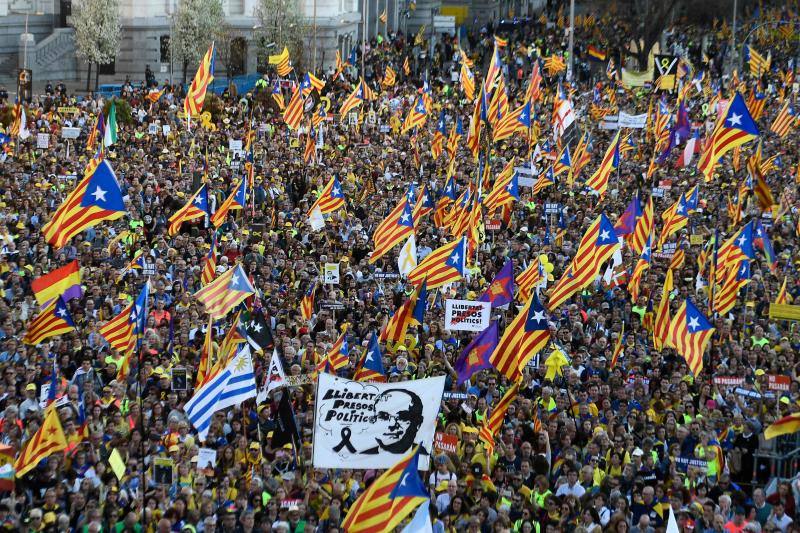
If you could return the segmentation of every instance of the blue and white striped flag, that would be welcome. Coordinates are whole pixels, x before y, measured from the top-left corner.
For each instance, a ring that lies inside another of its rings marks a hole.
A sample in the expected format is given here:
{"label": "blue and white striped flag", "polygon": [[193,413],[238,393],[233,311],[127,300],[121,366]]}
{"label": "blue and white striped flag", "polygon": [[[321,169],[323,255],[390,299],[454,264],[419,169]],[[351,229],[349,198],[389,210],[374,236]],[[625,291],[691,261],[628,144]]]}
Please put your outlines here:
{"label": "blue and white striped flag", "polygon": [[219,374],[210,380],[198,390],[186,404],[185,410],[191,423],[197,429],[200,441],[205,441],[210,425],[213,414],[220,410],[243,402],[256,396],[256,386],[249,345],[245,345]]}

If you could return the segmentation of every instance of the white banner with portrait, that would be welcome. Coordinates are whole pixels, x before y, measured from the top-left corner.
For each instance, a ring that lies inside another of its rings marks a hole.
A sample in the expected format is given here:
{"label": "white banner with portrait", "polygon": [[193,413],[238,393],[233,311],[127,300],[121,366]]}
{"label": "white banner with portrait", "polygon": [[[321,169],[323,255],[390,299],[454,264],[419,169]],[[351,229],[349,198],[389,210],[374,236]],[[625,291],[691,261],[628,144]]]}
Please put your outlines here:
{"label": "white banner with portrait", "polygon": [[445,376],[394,383],[371,383],[354,381],[320,372],[315,410],[313,457],[313,465],[317,468],[385,469],[395,464],[417,444],[421,444],[420,470],[428,470],[435,429],[445,382]]}

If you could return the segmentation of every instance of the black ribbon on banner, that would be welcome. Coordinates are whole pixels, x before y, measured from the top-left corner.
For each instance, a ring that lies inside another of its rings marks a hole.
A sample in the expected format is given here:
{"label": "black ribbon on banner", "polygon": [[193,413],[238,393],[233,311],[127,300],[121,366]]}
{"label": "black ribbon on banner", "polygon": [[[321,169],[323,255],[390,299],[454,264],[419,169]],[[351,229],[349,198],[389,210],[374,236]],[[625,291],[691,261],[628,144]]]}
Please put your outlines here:
{"label": "black ribbon on banner", "polygon": [[351,431],[349,427],[345,427],[341,429],[341,439],[340,443],[333,448],[333,452],[340,452],[345,446],[350,453],[356,453],[356,449],[355,449],[350,441]]}

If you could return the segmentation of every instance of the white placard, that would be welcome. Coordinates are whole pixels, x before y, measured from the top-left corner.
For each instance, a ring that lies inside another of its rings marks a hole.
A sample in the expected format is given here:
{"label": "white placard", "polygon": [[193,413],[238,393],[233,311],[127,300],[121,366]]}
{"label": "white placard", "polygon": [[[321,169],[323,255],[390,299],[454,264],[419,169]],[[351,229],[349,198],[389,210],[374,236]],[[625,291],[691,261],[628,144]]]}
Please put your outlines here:
{"label": "white placard", "polygon": [[152,123],[148,125],[148,134],[153,135],[157,135],[158,131],[158,125],[154,123]]}
{"label": "white placard", "polygon": [[62,127],[61,132],[62,138],[67,139],[75,139],[79,137],[81,131],[80,128],[74,127]]}
{"label": "white placard", "polygon": [[168,136],[171,130],[171,129],[170,125],[166,124],[164,125],[162,125],[162,132],[164,136]]}
{"label": "white placard", "polygon": [[241,152],[243,149],[243,141],[240,139],[229,139],[229,150],[233,152]]}
{"label": "white placard", "polygon": [[491,306],[490,302],[449,299],[445,301],[445,323],[444,328],[447,330],[458,330],[479,332],[485,330],[489,325],[491,310]]}
{"label": "white placard", "polygon": [[647,114],[631,115],[624,112],[620,112],[618,116],[618,125],[620,128],[624,128],[641,129],[645,128],[647,119]]}
{"label": "white placard", "polygon": [[201,470],[208,468],[215,468],[216,464],[216,459],[217,453],[215,449],[205,448],[198,448],[198,457],[197,468]]}
{"label": "white placard", "polygon": [[340,282],[340,276],[339,263],[325,263],[324,268],[324,283],[327,284],[338,285]]}
{"label": "white placard", "polygon": [[50,135],[47,133],[37,133],[37,148],[44,149],[50,148],[49,147]]}
{"label": "white placard", "polygon": [[395,464],[417,444],[421,447],[419,462],[420,471],[429,469],[430,459],[437,417],[439,412],[445,380],[444,375],[432,378],[390,383],[374,383],[353,381],[320,372],[314,421],[313,465],[317,468],[341,468],[343,464],[352,469],[388,468]]}

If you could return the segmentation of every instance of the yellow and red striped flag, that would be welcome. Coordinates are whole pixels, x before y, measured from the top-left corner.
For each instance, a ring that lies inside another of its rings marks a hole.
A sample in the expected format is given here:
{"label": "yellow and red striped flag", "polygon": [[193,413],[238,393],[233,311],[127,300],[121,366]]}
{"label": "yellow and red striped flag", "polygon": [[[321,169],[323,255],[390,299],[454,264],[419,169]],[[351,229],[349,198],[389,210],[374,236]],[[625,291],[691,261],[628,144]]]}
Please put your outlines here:
{"label": "yellow and red striped flag", "polygon": [[767,427],[764,433],[765,439],[769,440],[782,435],[789,435],[800,431],[800,412],[796,412],[781,418]]}
{"label": "yellow and red striped flag", "polygon": [[537,102],[541,96],[541,85],[542,79],[540,64],[539,60],[537,58],[532,66],[531,75],[526,92],[525,100],[528,102]]}
{"label": "yellow and red striped flag", "polygon": [[187,118],[199,115],[202,111],[203,106],[208,86],[210,85],[214,78],[215,48],[213,42],[201,61],[195,76],[190,86],[184,101],[184,111]]}
{"label": "yellow and red striped flag", "polygon": [[156,89],[152,89],[154,90],[150,90],[146,96],[147,99],[153,104],[157,103],[158,101],[163,95],[166,90],[167,89],[163,89],[159,91]]}
{"label": "yellow and red striped flag", "polygon": [[414,219],[411,207],[405,195],[402,200],[378,226],[373,233],[373,251],[368,260],[371,265],[376,262],[398,244],[408,238],[414,231]]}
{"label": "yellow and red striped flag", "polygon": [[485,447],[489,454],[493,453],[494,445],[494,437],[502,425],[509,406],[515,399],[519,390],[519,382],[514,382],[506,391],[496,406],[492,410],[491,415],[487,418],[485,418],[478,435],[480,440],[484,443]]}
{"label": "yellow and red striped flag", "polygon": [[305,165],[308,165],[315,161],[316,157],[316,142],[314,132],[309,126],[308,131],[305,135],[306,139],[303,156]]}
{"label": "yellow and red striped flag", "polygon": [[270,55],[268,59],[268,64],[276,65],[276,69],[280,77],[287,77],[292,71],[292,67],[290,63],[290,55],[287,47],[284,47],[283,51],[279,54],[275,55]]}
{"label": "yellow and red striped flag", "polygon": [[203,184],[200,189],[191,196],[183,207],[182,207],[168,219],[169,224],[168,233],[171,236],[177,235],[183,223],[205,216],[210,216],[210,210],[207,185]]}
{"label": "yellow and red striped flag", "polygon": [[342,524],[342,529],[350,533],[381,533],[395,530],[403,519],[424,501],[429,498],[428,493],[419,478],[418,467],[419,446],[415,446],[410,453],[376,479],[358,498],[350,508]]}
{"label": "yellow and red striped flag", "polygon": [[537,256],[528,266],[515,280],[518,290],[518,299],[523,302],[526,302],[530,299],[533,289],[539,285],[543,281],[544,277],[539,258]]}
{"label": "yellow and red striped flag", "polygon": [[213,319],[209,317],[204,337],[204,342],[201,351],[201,356],[196,375],[195,388],[200,388],[207,380],[211,368],[215,362],[215,357],[218,357],[218,352],[215,354],[214,348],[215,344],[213,341]]}
{"label": "yellow and red striped flag", "polygon": [[119,314],[110,320],[99,329],[99,333],[109,344],[114,349],[121,354],[126,354],[134,346],[134,324],[135,320],[132,316],[133,308],[133,303],[123,309]]}
{"label": "yellow and red striped flag", "polygon": [[641,216],[637,221],[630,242],[632,248],[636,253],[641,254],[645,243],[652,232],[654,228],[654,204],[652,196],[650,196]]}
{"label": "yellow and red striped flag", "polygon": [[788,293],[787,288],[787,282],[788,278],[786,275],[774,303],[779,304],[789,304],[790,302]]}
{"label": "yellow and red striped flag", "polygon": [[349,362],[349,346],[347,340],[347,323],[342,327],[342,332],[326,355],[326,357],[331,366],[334,371],[340,370],[346,367]]}
{"label": "yellow and red striped flag", "polygon": [[596,277],[601,265],[610,258],[619,247],[619,242],[612,224],[605,214],[601,213],[586,230],[575,256],[566,270],[558,280],[549,294],[548,303],[548,309],[553,311],[579,290],[589,285]]}
{"label": "yellow and red striped flag", "polygon": [[410,73],[410,64],[408,56],[406,56],[403,63],[403,70],[405,75],[408,76]]}
{"label": "yellow and red striped flag", "polygon": [[462,61],[459,80],[463,91],[468,100],[470,101],[474,100],[475,94],[475,79],[474,75],[466,63]]}
{"label": "yellow and red striped flag", "polygon": [[797,116],[789,102],[787,101],[782,108],[770,126],[770,130],[781,138],[784,138],[796,127],[798,120]]}
{"label": "yellow and red striped flag", "polygon": [[750,265],[748,259],[740,261],[739,265],[735,265],[727,269],[722,286],[715,291],[713,305],[714,309],[720,316],[724,316],[732,310],[736,303],[739,290],[750,282]]}
{"label": "yellow and red striped flag", "polygon": [[56,403],[52,402],[46,409],[43,423],[36,433],[26,442],[14,464],[14,469],[17,477],[22,477],[36,466],[41,460],[67,448],[67,442],[58,414]]}
{"label": "yellow and red striped flag", "polygon": [[301,91],[299,87],[295,87],[294,90],[293,95],[283,113],[283,118],[288,127],[293,130],[298,130],[300,126],[303,116],[303,101]]}
{"label": "yellow and red striped flag", "polygon": [[357,107],[361,105],[365,98],[364,93],[364,88],[365,84],[362,79],[351,94],[344,101],[340,109],[340,116],[342,121],[346,120],[348,113]]}
{"label": "yellow and red striped flag", "polygon": [[63,299],[59,296],[46,306],[41,311],[29,324],[23,340],[24,344],[37,345],[48,338],[70,332],[75,330],[75,326],[71,316]]}
{"label": "yellow and red striped flag", "polygon": [[390,319],[385,327],[381,330],[379,338],[381,342],[386,342],[391,341],[395,343],[400,343],[404,341],[407,329],[411,325],[415,323],[421,323],[424,316],[428,296],[426,283],[424,280],[422,284],[416,288],[409,298],[401,305]]}
{"label": "yellow and red striped flag", "polygon": [[230,211],[245,209],[246,204],[247,190],[247,181],[241,178],[234,186],[234,188],[230,194],[217,209],[210,219],[215,228],[219,228],[225,222]]}
{"label": "yellow and red striped flag", "polygon": [[489,358],[492,365],[502,374],[512,381],[521,380],[522,370],[535,355],[544,348],[550,338],[550,332],[547,314],[537,295],[533,294],[517,315],[504,331],[497,346]]}
{"label": "yellow and red striped flag", "polygon": [[670,322],[669,333],[670,342],[677,352],[683,356],[694,376],[697,377],[703,368],[703,355],[715,329],[700,310],[687,298],[678,310]]}
{"label": "yellow and red striped flag", "polygon": [[126,210],[121,189],[115,173],[108,162],[100,158],[93,158],[88,164],[83,178],[58,209],[49,222],[42,227],[42,231],[48,243],[58,249],[62,248],[73,237],[81,232],[102,222],[115,220],[125,215]]}
{"label": "yellow and red striped flag", "polygon": [[639,295],[639,287],[642,276],[645,270],[649,268],[651,264],[652,233],[648,238],[644,247],[631,275],[628,285],[628,290],[631,296],[632,301],[637,302]]}
{"label": "yellow and red striped flag", "polygon": [[386,65],[385,72],[381,85],[385,87],[393,87],[396,83],[396,72],[392,69],[390,65]]}
{"label": "yellow and red striped flag", "polygon": [[619,335],[615,344],[609,368],[610,371],[615,367],[618,361],[619,357],[623,353],[624,330],[624,323],[623,321]]}
{"label": "yellow and red striped flag", "polygon": [[313,315],[316,284],[312,284],[308,289],[301,300],[300,304],[301,316],[305,321],[309,321]]}
{"label": "yellow and red striped flag", "polygon": [[599,168],[595,172],[587,181],[585,185],[593,190],[602,198],[607,190],[611,172],[618,167],[620,155],[619,153],[620,135],[619,130],[613,139],[604,156]]}
{"label": "yellow and red striped flag", "polygon": [[204,305],[207,313],[215,320],[219,320],[223,318],[235,307],[247,298],[255,294],[255,289],[248,278],[241,264],[237,265],[219,276],[212,282],[200,289],[194,294],[195,298]]}
{"label": "yellow and red striped flag", "polygon": [[216,245],[217,245],[216,232],[213,237],[210,249],[204,260],[203,267],[201,273],[201,284],[204,286],[213,281],[216,275],[217,258]]}
{"label": "yellow and red striped flag", "polygon": [[409,274],[408,282],[418,286],[427,278],[427,285],[429,289],[437,288],[443,285],[460,280],[466,271],[467,238],[463,237],[446,244],[435,250],[423,259]]}
{"label": "yellow and red striped flag", "polygon": [[401,133],[405,133],[414,128],[420,128],[424,126],[427,120],[427,111],[423,97],[418,97],[414,105],[409,111],[402,126]]}
{"label": "yellow and red striped flag", "polygon": [[321,214],[328,214],[345,206],[344,197],[338,177],[335,174],[328,182],[317,199],[309,210],[309,215],[315,208],[319,208]]}

